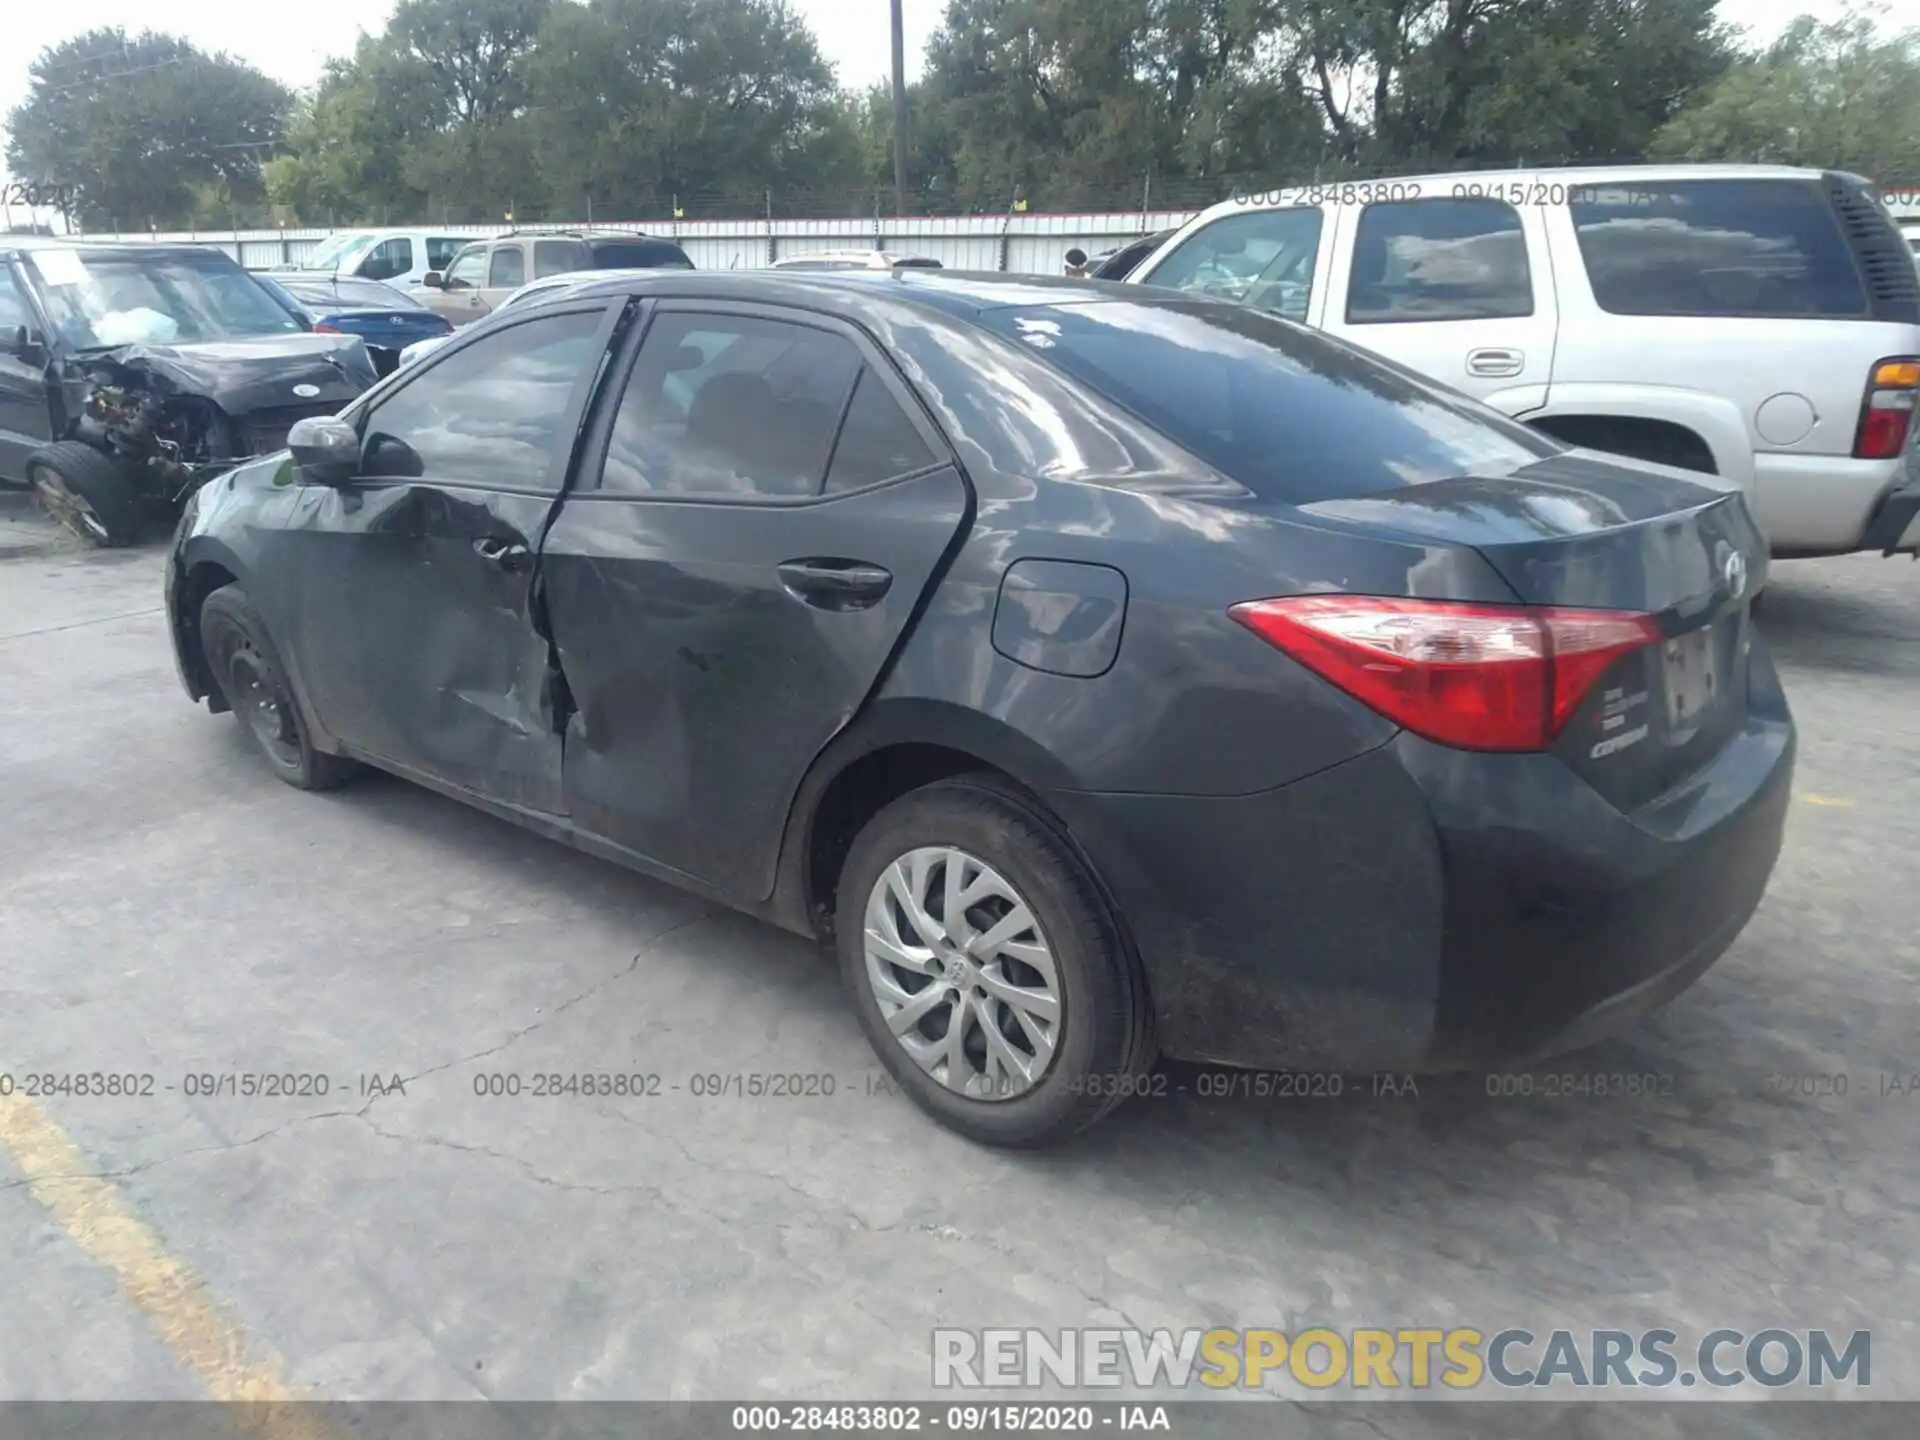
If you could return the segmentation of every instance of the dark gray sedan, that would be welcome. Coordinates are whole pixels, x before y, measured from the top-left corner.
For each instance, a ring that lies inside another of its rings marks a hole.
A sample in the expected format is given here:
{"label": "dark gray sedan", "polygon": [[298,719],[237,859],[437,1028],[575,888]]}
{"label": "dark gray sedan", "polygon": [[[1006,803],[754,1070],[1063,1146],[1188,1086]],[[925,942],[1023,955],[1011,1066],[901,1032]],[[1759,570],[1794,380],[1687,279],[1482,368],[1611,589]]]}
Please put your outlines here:
{"label": "dark gray sedan", "polygon": [[1155,1055],[1300,1071],[1425,1071],[1520,1059],[1585,1045],[1664,1003],[1724,951],[1757,905],[1779,849],[1795,744],[1790,712],[1750,613],[1768,556],[1740,494],[1713,479],[1573,451],[1407,371],[1248,307],[1104,284],[898,270],[868,274],[687,273],[610,279],[459,336],[333,417],[297,426],[291,454],[250,463],[200,491],[178,532],[165,593],[187,692],[241,718],[283,780],[319,789],[368,764],[836,946],[859,1017],[882,1060],[921,1106],[970,1137],[1014,1145],[1060,1137],[1156,1085]]}

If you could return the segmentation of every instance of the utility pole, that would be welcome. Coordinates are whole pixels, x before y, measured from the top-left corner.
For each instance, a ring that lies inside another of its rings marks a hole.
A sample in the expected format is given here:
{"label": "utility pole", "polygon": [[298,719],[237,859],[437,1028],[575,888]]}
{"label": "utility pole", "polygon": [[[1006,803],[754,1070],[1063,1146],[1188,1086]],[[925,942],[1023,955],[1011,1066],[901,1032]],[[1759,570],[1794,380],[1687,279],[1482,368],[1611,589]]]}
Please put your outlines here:
{"label": "utility pole", "polygon": [[892,98],[894,168],[896,215],[907,215],[907,177],[906,97],[902,0],[891,0]]}

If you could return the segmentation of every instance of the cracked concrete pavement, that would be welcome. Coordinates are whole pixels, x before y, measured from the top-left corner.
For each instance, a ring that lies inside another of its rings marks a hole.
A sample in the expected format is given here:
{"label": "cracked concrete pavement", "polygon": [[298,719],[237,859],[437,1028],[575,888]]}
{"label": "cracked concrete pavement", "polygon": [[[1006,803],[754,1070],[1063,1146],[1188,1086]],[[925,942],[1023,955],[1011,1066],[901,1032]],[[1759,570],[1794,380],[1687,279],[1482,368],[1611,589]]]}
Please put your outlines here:
{"label": "cracked concrete pavement", "polygon": [[[1065,1149],[1026,1157],[983,1151],[940,1131],[884,1086],[827,961],[794,939],[379,775],[317,797],[275,783],[231,719],[192,708],[177,688],[159,607],[160,549],[80,554],[0,496],[0,1072],[152,1074],[150,1097],[48,1097],[43,1108],[185,1267],[314,1394],[340,1399],[925,1398],[933,1326],[1361,1326],[1873,1329],[1875,1394],[1920,1399],[1919,1098],[1920,1000],[1913,857],[1920,800],[1920,566],[1866,558],[1779,565],[1765,618],[1805,736],[1786,853],[1761,914],[1703,983],[1629,1037],[1548,1068],[1556,1072],[1671,1076],[1651,1096],[1500,1097],[1479,1077],[1419,1082],[1418,1094],[1279,1101],[1201,1099],[1192,1070]],[[196,1381],[0,1152],[0,1398],[162,1398],[198,1394]],[[777,1099],[695,1093],[736,1073],[831,1077],[832,1095]],[[533,1098],[535,1075],[658,1076],[646,1096]],[[324,1076],[324,1095],[189,1094],[197,1075]],[[1796,1077],[1839,1075],[1847,1093],[1795,1093]],[[1425,1411],[1369,1433],[1433,1434]]]}

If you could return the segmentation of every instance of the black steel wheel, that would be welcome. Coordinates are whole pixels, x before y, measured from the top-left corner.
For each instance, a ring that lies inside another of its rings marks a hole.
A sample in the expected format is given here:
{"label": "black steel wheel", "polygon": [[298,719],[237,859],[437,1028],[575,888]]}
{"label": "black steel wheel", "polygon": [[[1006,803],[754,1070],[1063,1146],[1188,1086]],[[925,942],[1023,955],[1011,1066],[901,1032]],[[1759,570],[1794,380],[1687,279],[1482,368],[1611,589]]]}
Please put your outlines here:
{"label": "black steel wheel", "polygon": [[245,592],[235,584],[214,590],[201,605],[200,637],[209,668],[234,714],[280,779],[300,789],[321,790],[339,785],[357,768],[352,761],[315,750],[284,670],[264,624]]}

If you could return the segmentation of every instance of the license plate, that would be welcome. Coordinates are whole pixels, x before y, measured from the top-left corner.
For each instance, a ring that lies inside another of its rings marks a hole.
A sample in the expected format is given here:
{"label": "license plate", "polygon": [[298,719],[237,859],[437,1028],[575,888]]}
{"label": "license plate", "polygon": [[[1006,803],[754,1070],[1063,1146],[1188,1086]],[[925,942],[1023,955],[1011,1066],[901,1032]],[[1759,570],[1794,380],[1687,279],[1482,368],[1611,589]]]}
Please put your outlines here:
{"label": "license plate", "polygon": [[1667,642],[1665,646],[1666,703],[1670,728],[1679,731],[1691,730],[1711,707],[1718,693],[1718,671],[1713,627],[1707,627]]}

